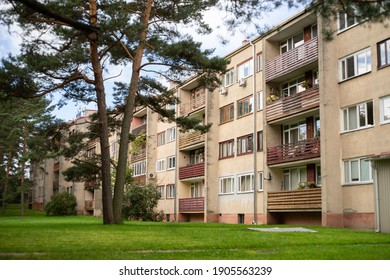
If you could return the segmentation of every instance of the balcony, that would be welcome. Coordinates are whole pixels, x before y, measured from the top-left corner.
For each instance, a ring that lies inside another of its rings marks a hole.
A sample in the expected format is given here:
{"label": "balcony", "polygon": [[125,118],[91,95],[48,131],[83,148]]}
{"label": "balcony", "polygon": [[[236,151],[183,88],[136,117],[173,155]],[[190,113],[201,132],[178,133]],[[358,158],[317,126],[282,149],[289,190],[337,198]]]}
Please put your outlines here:
{"label": "balcony", "polygon": [[141,125],[132,129],[132,134],[137,135],[141,133],[142,131],[146,132],[146,130],[147,124],[145,123]]}
{"label": "balcony", "polygon": [[312,211],[321,211],[322,207],[321,192],[321,188],[309,188],[311,189],[294,190],[288,191],[272,192],[268,192],[267,208],[269,212],[289,212]]}
{"label": "balcony", "polygon": [[189,102],[181,103],[180,106],[180,116],[187,115],[204,107],[205,105],[206,97],[205,99],[205,94],[203,94],[198,97],[190,100]]}
{"label": "balcony", "polygon": [[317,60],[318,60],[318,42],[316,37],[312,39],[307,41],[302,45],[278,56],[271,60],[266,62],[265,69],[265,78],[266,82],[268,82],[307,65]]}
{"label": "balcony", "polygon": [[205,175],[205,165],[203,161],[202,163],[194,164],[179,168],[179,179],[181,180],[193,178],[202,177]]}
{"label": "balcony", "polygon": [[54,164],[54,170],[52,171],[56,172],[59,172],[60,166],[60,162],[59,161],[55,163]]}
{"label": "balcony", "polygon": [[179,199],[179,212],[182,213],[202,212],[204,212],[204,197],[199,197],[195,198],[189,198]]}
{"label": "balcony", "polygon": [[85,203],[85,210],[94,210],[94,204],[93,200],[86,200]]}
{"label": "balcony", "polygon": [[307,111],[319,107],[319,87],[315,86],[304,91],[269,103],[267,105],[267,121],[269,122],[274,121],[278,119],[286,117]]}
{"label": "balcony", "polygon": [[205,134],[203,134],[199,131],[195,131],[186,133],[180,135],[179,140],[179,148],[182,149],[186,147],[195,145],[201,143],[203,143],[205,140]]}
{"label": "balcony", "polygon": [[143,148],[138,151],[131,154],[131,161],[132,163],[143,160],[146,158],[146,148]]}
{"label": "balcony", "polygon": [[315,138],[313,139],[309,139],[301,141],[294,143],[290,143],[274,147],[269,147],[267,150],[267,164],[271,165],[290,162],[320,157],[320,138]]}

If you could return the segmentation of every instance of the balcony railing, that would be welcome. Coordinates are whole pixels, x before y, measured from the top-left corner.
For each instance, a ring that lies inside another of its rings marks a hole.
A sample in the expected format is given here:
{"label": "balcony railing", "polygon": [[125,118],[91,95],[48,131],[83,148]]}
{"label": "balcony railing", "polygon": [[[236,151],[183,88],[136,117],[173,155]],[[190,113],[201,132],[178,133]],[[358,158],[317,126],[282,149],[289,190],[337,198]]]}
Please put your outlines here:
{"label": "balcony railing", "polygon": [[270,165],[295,161],[313,158],[320,157],[320,141],[319,137],[314,139],[310,139],[301,141],[294,143],[290,143],[274,147],[269,147],[267,150],[267,164]]}
{"label": "balcony railing", "polygon": [[141,133],[142,131],[146,131],[147,124],[145,123],[141,125],[132,129],[132,134],[137,135]]}
{"label": "balcony railing", "polygon": [[186,115],[199,109],[205,106],[205,100],[206,102],[205,94],[203,94],[198,97],[194,99],[192,99],[188,102],[182,103],[180,105],[180,115]]}
{"label": "balcony railing", "polygon": [[179,148],[183,148],[200,143],[205,141],[205,134],[201,134],[201,132],[199,131],[195,131],[191,132],[188,132],[180,135],[179,140]]}
{"label": "balcony railing", "polygon": [[179,179],[182,180],[192,178],[201,177],[205,175],[205,165],[203,161],[202,163],[194,164],[179,168]]}
{"label": "balcony railing", "polygon": [[146,148],[143,149],[139,149],[141,150],[137,151],[137,153],[131,154],[131,162],[133,163],[139,161],[140,161],[146,158]]}
{"label": "balcony railing", "polygon": [[321,188],[312,188],[310,189],[294,190],[288,191],[272,192],[268,192],[268,196],[267,205],[268,211],[273,212],[279,212],[302,211],[321,211],[322,207],[321,192]]}
{"label": "balcony railing", "polygon": [[319,107],[319,87],[315,86],[304,91],[269,103],[267,105],[267,120],[268,122],[309,110]]}
{"label": "balcony railing", "polygon": [[86,200],[85,203],[85,210],[94,210],[94,204],[93,200]]}
{"label": "balcony railing", "polygon": [[312,38],[314,39],[309,40],[302,45],[278,56],[271,60],[266,62],[265,69],[265,78],[266,82],[270,81],[274,79],[282,76],[299,68],[309,64],[317,60],[318,58],[318,43],[317,38]]}
{"label": "balcony railing", "polygon": [[179,211],[180,213],[199,212],[204,212],[204,197],[199,197],[195,198],[189,198],[179,199]]}

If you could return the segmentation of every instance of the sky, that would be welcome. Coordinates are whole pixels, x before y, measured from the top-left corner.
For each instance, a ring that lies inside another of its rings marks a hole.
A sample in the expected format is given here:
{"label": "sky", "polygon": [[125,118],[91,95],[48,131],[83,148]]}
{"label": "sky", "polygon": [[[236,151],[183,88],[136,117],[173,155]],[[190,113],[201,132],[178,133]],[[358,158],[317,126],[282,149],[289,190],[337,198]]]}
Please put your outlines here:
{"label": "sky", "polygon": [[[225,56],[241,46],[243,40],[252,39],[257,36],[252,37],[248,37],[252,30],[243,31],[244,28],[239,28],[233,32],[231,30],[227,30],[223,25],[224,19],[220,12],[213,10],[205,13],[206,22],[209,23],[213,30],[212,33],[206,36],[201,36],[194,34],[194,40],[202,42],[202,47],[205,49],[215,49],[214,55]],[[0,26],[0,57],[7,56],[8,53],[17,54],[22,38],[14,32],[9,32],[6,26]],[[271,13],[268,13],[264,15],[263,19],[259,19],[259,23],[269,26],[275,25],[295,14],[300,9],[298,8],[290,9],[286,7],[281,7]],[[79,110],[88,109],[96,109],[96,104],[81,104],[70,103],[67,105],[54,111],[55,116],[66,121],[74,119]],[[131,65],[121,69],[112,69],[112,77],[122,74],[119,76],[108,80],[105,84],[107,94],[108,106],[110,106],[111,95],[113,86],[115,81],[129,82],[131,71],[130,69]],[[52,104],[56,103],[60,96],[54,96],[52,100]],[[227,39],[228,44],[223,44],[219,38],[220,37]]]}

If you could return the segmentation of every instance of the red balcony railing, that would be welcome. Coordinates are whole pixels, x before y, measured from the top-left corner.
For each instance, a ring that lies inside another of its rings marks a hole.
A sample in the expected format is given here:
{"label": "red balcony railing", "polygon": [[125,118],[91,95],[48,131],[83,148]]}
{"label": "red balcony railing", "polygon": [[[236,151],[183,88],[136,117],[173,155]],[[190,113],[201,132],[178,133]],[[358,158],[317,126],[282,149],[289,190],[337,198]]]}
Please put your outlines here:
{"label": "red balcony railing", "polygon": [[189,198],[179,199],[179,212],[183,213],[187,212],[204,212],[204,197],[199,197],[195,198]]}
{"label": "red balcony railing", "polygon": [[267,121],[273,121],[285,117],[309,110],[319,107],[319,87],[315,86],[304,91],[269,103],[267,105]]}
{"label": "red balcony railing", "polygon": [[199,96],[199,97],[191,99],[189,102],[181,103],[180,106],[180,115],[186,115],[199,109],[205,106],[205,100],[206,102],[205,94],[203,94]]}
{"label": "red balcony railing", "polygon": [[319,137],[314,139],[310,139],[301,141],[294,143],[290,143],[279,146],[273,147],[269,147],[267,150],[267,161],[268,165],[283,163],[306,159],[315,158],[320,156],[320,141]]}
{"label": "red balcony railing", "polygon": [[272,192],[268,192],[268,196],[267,205],[268,211],[288,212],[291,211],[321,211],[322,207],[321,192],[321,188],[310,188],[312,189],[292,190],[288,191]]}
{"label": "red balcony railing", "polygon": [[299,68],[309,64],[317,60],[318,58],[318,43],[317,38],[312,38],[314,39],[309,40],[302,45],[278,56],[271,60],[266,62],[265,69],[265,78],[266,82],[270,81],[274,79],[282,76]]}
{"label": "red balcony railing", "polygon": [[203,161],[202,163],[194,164],[179,168],[179,178],[180,180],[198,177],[201,177],[205,175],[205,165]]}

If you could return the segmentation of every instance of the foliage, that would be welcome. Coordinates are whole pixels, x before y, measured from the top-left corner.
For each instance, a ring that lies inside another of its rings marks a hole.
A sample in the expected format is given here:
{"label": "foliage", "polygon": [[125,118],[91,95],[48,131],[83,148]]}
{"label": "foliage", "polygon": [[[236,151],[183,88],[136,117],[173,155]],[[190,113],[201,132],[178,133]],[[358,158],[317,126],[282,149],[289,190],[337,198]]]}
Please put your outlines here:
{"label": "foliage", "polygon": [[124,203],[123,208],[123,217],[126,219],[138,220],[149,221],[156,221],[161,220],[161,214],[156,209],[158,201],[161,197],[160,193],[158,193],[155,186],[148,184],[150,185],[130,185],[125,195]]}
{"label": "foliage", "polygon": [[50,202],[47,203],[45,209],[47,217],[48,216],[59,216],[72,215],[76,215],[76,209],[77,203],[76,199],[74,195],[67,192],[61,192],[53,195]]}

